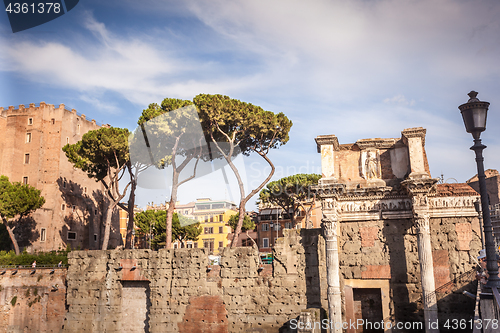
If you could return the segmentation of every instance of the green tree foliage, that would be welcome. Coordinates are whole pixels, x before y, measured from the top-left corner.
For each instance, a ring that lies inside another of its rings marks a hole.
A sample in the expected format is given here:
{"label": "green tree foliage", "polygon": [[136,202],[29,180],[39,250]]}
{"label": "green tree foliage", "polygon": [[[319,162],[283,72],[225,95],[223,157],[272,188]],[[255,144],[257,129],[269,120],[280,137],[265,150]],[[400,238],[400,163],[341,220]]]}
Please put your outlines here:
{"label": "green tree foliage", "polygon": [[[247,215],[245,215],[243,221],[243,225],[242,223],[241,230],[242,232],[251,231],[255,229],[255,224],[253,220]],[[228,224],[233,230],[233,232],[236,228],[239,220],[239,214],[235,214],[235,215],[230,216]]]}
{"label": "green tree foliage", "polygon": [[[166,216],[167,212],[163,210],[147,210],[136,214],[135,223],[138,229],[138,234],[141,236],[147,236],[151,237],[151,248],[156,250],[165,246],[166,238]],[[196,241],[201,233],[202,232],[202,228],[199,223],[194,220],[184,217],[174,212],[172,222],[172,238],[181,242],[184,248],[185,241],[189,240]]]}
{"label": "green tree foliage", "polygon": [[181,243],[181,247],[185,247],[185,242],[188,240],[197,241],[199,236],[202,232],[202,228],[200,225],[200,223],[195,220],[188,218],[177,213],[174,213],[172,222],[172,238],[177,240]]}
{"label": "green tree foliage", "polygon": [[[258,247],[257,243],[255,241],[248,233],[250,231],[254,230],[256,225],[255,224],[253,220],[247,215],[245,215],[243,219],[243,222],[241,226],[241,231],[246,233],[247,237],[252,240],[253,244],[257,247]],[[230,216],[228,224],[233,230],[233,233],[236,228],[237,228],[239,219],[239,213],[238,212],[237,214]]]}
{"label": "green tree foliage", "polygon": [[315,205],[315,196],[311,193],[310,188],[313,185],[317,185],[321,175],[317,174],[298,174],[282,178],[276,181],[269,182],[266,186],[259,194],[259,203],[268,204],[281,207],[285,212],[287,214],[293,225],[295,225],[295,215],[300,206],[306,213],[306,227],[309,228],[309,222],[310,214]]}
{"label": "green tree foliage", "polygon": [[[90,131],[83,135],[82,140],[72,145],[68,144],[62,148],[68,159],[75,167],[80,169],[87,173],[88,177],[93,178],[102,183],[106,190],[106,194],[110,201],[106,212],[105,223],[105,230],[102,248],[105,251],[108,247],[113,211],[124,197],[131,182],[126,185],[124,190],[120,192],[119,185],[119,181],[127,169],[130,171],[131,166],[129,157],[128,144],[129,130],[125,129],[110,127],[103,127],[97,130]],[[122,209],[129,210],[124,205]]]}
{"label": "green tree foliage", "polygon": [[[270,111],[265,111],[260,107],[221,95],[199,94],[193,100],[198,110],[207,141],[213,143],[225,159],[235,175],[238,181],[240,191],[239,218],[231,245],[231,247],[235,247],[238,241],[245,215],[245,206],[249,199],[260,191],[265,184],[270,180],[275,171],[274,165],[268,157],[269,151],[287,143],[289,139],[288,133],[293,123],[282,113],[276,114]],[[264,181],[247,195],[239,172],[231,160],[236,148],[246,155],[255,153],[261,156],[271,167],[271,171]]]}
{"label": "green tree foliage", "polygon": [[0,217],[8,232],[15,250],[15,254],[20,254],[19,247],[14,235],[13,230],[16,228],[10,226],[11,220],[17,216],[21,218],[30,214],[44,205],[45,199],[41,195],[41,191],[29,185],[24,185],[19,182],[10,183],[8,177],[4,176],[0,176]]}
{"label": "green tree foliage", "polygon": [[[203,158],[203,147],[202,143],[203,137],[196,111],[191,101],[171,98],[165,98],[160,105],[153,103],[148,106],[143,112],[138,121],[145,135],[147,131],[148,141],[150,148],[150,158],[157,168],[162,169],[168,167],[172,169],[172,184],[170,200],[167,210],[166,219],[166,233],[165,248],[171,248],[173,229],[173,219],[175,206],[179,186],[192,179],[196,176],[196,170],[200,158]],[[194,165],[192,175],[182,180],[179,178],[181,173],[193,159],[196,161]]]}

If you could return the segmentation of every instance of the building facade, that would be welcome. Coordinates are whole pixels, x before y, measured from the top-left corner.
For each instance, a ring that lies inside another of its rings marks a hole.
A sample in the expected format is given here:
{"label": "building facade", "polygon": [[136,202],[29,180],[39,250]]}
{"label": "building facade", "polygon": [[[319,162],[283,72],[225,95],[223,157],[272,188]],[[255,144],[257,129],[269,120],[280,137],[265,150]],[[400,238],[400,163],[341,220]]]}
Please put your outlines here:
{"label": "building facade", "polygon": [[[498,171],[494,169],[489,169],[485,171],[486,180],[485,178],[490,210],[491,222],[492,224],[494,237],[497,244],[497,249],[500,245],[500,175]],[[468,180],[467,183],[479,193],[479,183],[477,175]],[[480,205],[477,206],[480,208]]]}
{"label": "building facade", "polygon": [[202,232],[199,237],[198,241],[192,242],[194,248],[206,248],[211,253],[217,254],[221,249],[230,245],[232,239],[230,235],[232,231],[228,224],[230,216],[237,214],[237,206],[233,203],[225,200],[215,201],[208,198],[196,199],[198,200],[194,203],[193,214],[186,216],[199,221],[202,228]]}
{"label": "building facade", "polygon": [[[352,144],[339,144],[336,135],[318,136],[316,140],[322,161],[322,176],[315,190],[322,203],[322,232],[326,242],[327,290],[329,318],[337,322],[362,319],[366,322],[409,322],[442,323],[439,327],[426,325],[425,332],[444,332],[449,331],[441,325],[447,321],[464,319],[458,308],[470,310],[470,316],[466,320],[472,319],[474,303],[461,294],[464,289],[474,293],[478,285],[475,279],[476,258],[481,247],[479,222],[474,204],[479,195],[468,184],[438,184],[438,179],[431,178],[425,151],[425,128],[411,128],[403,130],[400,138],[382,139],[364,139]],[[362,332],[362,328],[346,332]]]}
{"label": "building facade", "polygon": [[321,223],[321,203],[318,199],[314,204],[314,208],[310,209],[311,203],[304,204],[305,209],[310,210],[309,222],[306,222],[306,212],[301,206],[296,210],[293,222],[290,218],[290,214],[294,213],[286,214],[282,208],[270,205],[260,205],[257,217],[257,241],[260,252],[271,252],[274,245],[279,237],[283,237],[283,230],[288,229],[302,229],[319,228]]}
{"label": "building facade", "polygon": [[[68,109],[62,103],[58,107],[42,102],[38,105],[33,103],[28,106],[21,105],[17,108],[11,106],[6,109],[0,107],[0,174],[9,177],[10,181],[28,184],[40,190],[46,201],[43,207],[17,223],[14,231],[20,246],[30,250],[46,251],[62,249],[67,247],[89,249],[98,249],[102,241],[102,217],[107,205],[101,184],[90,178],[82,171],[73,167],[61,149],[65,144],[73,144],[80,140],[86,132],[101,128],[94,120],[87,120],[86,116]],[[120,241],[116,218],[109,244],[116,247]]]}

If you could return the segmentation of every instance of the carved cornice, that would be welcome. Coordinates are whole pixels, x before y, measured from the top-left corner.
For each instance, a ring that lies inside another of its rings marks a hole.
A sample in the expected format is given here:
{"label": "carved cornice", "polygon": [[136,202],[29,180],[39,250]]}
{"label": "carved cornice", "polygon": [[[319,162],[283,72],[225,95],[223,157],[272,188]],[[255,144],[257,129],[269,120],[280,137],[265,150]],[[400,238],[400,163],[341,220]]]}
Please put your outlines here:
{"label": "carved cornice", "polygon": [[422,193],[428,194],[433,190],[435,191],[434,187],[440,179],[436,178],[415,178],[413,179],[408,179],[401,182],[402,187],[406,189],[409,194],[413,196],[414,195]]}
{"label": "carved cornice", "polygon": [[338,198],[325,198],[321,201],[322,207],[322,211],[329,216],[332,218],[334,218],[339,215],[338,214],[339,206],[337,199]]}
{"label": "carved cornice", "polygon": [[317,144],[317,152],[320,153],[321,151],[321,146],[324,145],[333,145],[333,149],[336,151],[340,150],[339,149],[339,143],[337,137],[334,135],[321,135],[317,137],[316,136],[315,140]]}
{"label": "carved cornice", "polygon": [[352,188],[350,188],[345,190],[345,191],[339,199],[342,200],[354,200],[365,199],[369,200],[376,199],[380,199],[384,198],[388,196],[406,196],[404,192],[398,191],[398,189],[388,186],[381,186],[377,187]]}
{"label": "carved cornice", "polygon": [[311,191],[314,193],[321,199],[325,198],[338,197],[346,192],[346,186],[345,184],[337,183],[331,183],[329,184],[324,184],[313,186],[311,187]]}
{"label": "carved cornice", "polygon": [[406,129],[401,132],[403,141],[407,146],[408,144],[408,139],[410,138],[421,137],[422,139],[422,145],[425,146],[425,141],[426,129],[425,129],[421,127],[416,127],[418,128],[410,128]]}
{"label": "carved cornice", "polygon": [[399,139],[389,138],[385,139],[379,138],[375,138],[377,139],[361,139],[357,141],[356,140],[356,145],[362,150],[368,149],[371,148],[375,148],[386,149],[394,147],[394,146],[398,140]]}

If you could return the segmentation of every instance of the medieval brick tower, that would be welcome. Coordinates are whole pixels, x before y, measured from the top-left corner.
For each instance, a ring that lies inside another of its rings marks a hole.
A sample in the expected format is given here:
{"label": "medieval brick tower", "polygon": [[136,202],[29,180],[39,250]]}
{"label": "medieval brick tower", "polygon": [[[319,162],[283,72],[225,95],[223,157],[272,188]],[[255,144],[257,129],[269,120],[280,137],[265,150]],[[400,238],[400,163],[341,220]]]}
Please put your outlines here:
{"label": "medieval brick tower", "polygon": [[[62,103],[58,107],[42,102],[38,105],[30,104],[28,108],[21,104],[16,110],[12,105],[8,109],[0,108],[0,175],[8,176],[10,181],[26,183],[40,190],[46,201],[43,207],[30,216],[15,224],[15,234],[20,246],[31,250],[46,251],[62,249],[69,245],[73,248],[97,249],[102,241],[100,228],[103,210],[107,207],[104,201],[102,185],[89,177],[80,170],[72,167],[61,148],[68,143],[73,144],[80,140],[85,133],[100,127],[95,120],[88,121],[84,114],[78,114],[74,109],[68,111]],[[112,233],[111,244],[118,245],[120,233]]]}

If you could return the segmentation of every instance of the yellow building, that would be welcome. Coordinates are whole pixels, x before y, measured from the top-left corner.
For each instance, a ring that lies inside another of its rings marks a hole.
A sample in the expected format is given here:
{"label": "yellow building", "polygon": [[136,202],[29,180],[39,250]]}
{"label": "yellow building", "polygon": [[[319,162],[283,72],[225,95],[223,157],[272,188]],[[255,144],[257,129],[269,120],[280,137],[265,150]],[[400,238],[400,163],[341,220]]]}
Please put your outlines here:
{"label": "yellow building", "polygon": [[[204,198],[185,205],[176,205],[175,211],[185,216],[199,221],[202,228],[202,232],[199,237],[198,241],[186,241],[186,248],[207,248],[214,253],[219,253],[219,248],[227,247],[231,242],[228,235],[232,233],[232,229],[227,225],[229,221],[230,216],[237,214],[237,206],[233,203],[225,200],[215,201],[208,198]],[[174,248],[180,247],[180,243],[176,242]]]}

